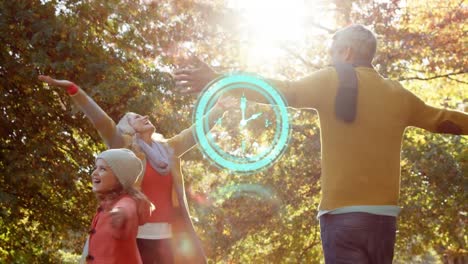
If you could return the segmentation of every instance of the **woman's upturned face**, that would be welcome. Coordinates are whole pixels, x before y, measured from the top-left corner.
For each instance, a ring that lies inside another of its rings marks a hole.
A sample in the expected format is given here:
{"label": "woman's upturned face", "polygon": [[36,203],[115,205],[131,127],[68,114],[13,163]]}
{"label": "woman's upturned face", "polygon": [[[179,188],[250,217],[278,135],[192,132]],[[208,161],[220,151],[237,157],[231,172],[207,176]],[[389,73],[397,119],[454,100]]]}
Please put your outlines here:
{"label": "woman's upturned face", "polygon": [[149,132],[153,133],[155,129],[154,125],[150,122],[148,117],[147,115],[143,116],[142,116],[138,114],[133,114],[128,117],[129,119],[129,123],[137,133],[140,133]]}
{"label": "woman's upturned face", "polygon": [[96,169],[91,173],[92,183],[92,191],[96,193],[106,193],[117,189],[121,186],[117,178],[105,160],[101,159],[97,159],[95,165],[96,163]]}

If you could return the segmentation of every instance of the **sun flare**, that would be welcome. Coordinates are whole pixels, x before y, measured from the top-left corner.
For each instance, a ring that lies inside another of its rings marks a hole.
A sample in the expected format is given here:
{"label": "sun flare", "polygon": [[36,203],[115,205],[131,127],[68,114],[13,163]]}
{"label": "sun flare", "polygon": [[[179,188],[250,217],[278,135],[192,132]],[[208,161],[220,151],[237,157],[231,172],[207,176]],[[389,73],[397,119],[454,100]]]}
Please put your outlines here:
{"label": "sun flare", "polygon": [[320,11],[324,7],[314,1],[294,0],[233,0],[230,5],[242,14],[244,21],[241,22],[246,26],[240,40],[241,57],[242,64],[248,68],[272,63],[284,56],[287,56],[287,52],[281,46],[290,43],[303,43],[307,35],[315,30],[308,24],[309,22],[331,24],[330,18],[322,17],[324,14]]}

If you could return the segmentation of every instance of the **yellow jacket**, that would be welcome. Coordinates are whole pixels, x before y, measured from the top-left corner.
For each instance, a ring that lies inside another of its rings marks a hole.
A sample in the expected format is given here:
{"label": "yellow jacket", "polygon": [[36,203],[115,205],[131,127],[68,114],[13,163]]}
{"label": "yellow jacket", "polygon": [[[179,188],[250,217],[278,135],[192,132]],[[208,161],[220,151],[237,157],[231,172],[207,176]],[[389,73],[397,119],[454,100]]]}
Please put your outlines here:
{"label": "yellow jacket", "polygon": [[[355,68],[358,82],[357,112],[355,121],[351,123],[346,123],[336,118],[334,105],[338,86],[338,77],[336,71],[332,66],[318,71],[298,81],[286,83],[277,82],[278,89],[284,94],[289,106],[297,108],[313,108],[317,110],[319,117],[321,134],[322,168],[321,181],[322,195],[319,210],[332,210],[340,207],[366,205],[397,205],[399,197],[400,179],[400,158],[401,144],[406,127],[411,126],[422,128],[434,132],[441,133],[468,134],[468,115],[465,113],[432,107],[427,105],[411,92],[402,87],[399,82],[382,78],[373,68],[361,67]],[[253,94],[249,99],[255,99]]]}

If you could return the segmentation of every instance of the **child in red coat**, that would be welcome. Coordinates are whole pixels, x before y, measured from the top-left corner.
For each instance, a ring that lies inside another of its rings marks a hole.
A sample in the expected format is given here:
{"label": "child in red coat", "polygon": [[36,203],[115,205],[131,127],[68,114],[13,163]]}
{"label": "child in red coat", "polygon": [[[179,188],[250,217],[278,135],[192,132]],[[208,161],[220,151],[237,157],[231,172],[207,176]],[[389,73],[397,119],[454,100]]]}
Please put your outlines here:
{"label": "child in red coat", "polygon": [[99,154],[96,160],[96,167],[91,176],[92,180],[92,189],[96,196],[99,202],[99,206],[93,219],[89,233],[89,237],[86,243],[82,258],[82,262],[93,263],[110,263],[114,264],[121,263],[142,263],[137,246],[136,239],[139,225],[144,224],[151,212],[152,206],[144,194],[134,187],[135,183],[141,175],[143,168],[140,159],[131,151],[127,149],[110,149]]}

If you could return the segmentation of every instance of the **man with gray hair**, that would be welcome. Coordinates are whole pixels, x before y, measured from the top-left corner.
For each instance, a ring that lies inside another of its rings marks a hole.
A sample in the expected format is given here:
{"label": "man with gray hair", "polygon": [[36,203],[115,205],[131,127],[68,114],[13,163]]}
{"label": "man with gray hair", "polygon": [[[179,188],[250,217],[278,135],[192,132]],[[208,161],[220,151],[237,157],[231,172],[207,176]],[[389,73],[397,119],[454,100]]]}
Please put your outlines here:
{"label": "man with gray hair", "polygon": [[[419,127],[437,133],[468,134],[468,115],[464,113],[428,106],[414,94],[404,88],[399,82],[385,79],[371,66],[376,51],[377,43],[374,33],[361,25],[351,25],[335,33],[330,51],[333,66],[317,71],[302,79],[295,81],[271,81],[284,95],[291,107],[316,109],[320,120],[322,161],[321,185],[322,193],[318,216],[320,221],[322,244],[326,263],[392,263],[396,232],[396,218],[401,210],[398,204],[400,184],[400,152],[404,132],[407,126]],[[197,92],[203,89],[207,83],[218,76],[210,67],[202,63],[198,68],[180,70],[174,73],[176,84],[182,93]],[[255,95],[249,95],[255,101]]]}

